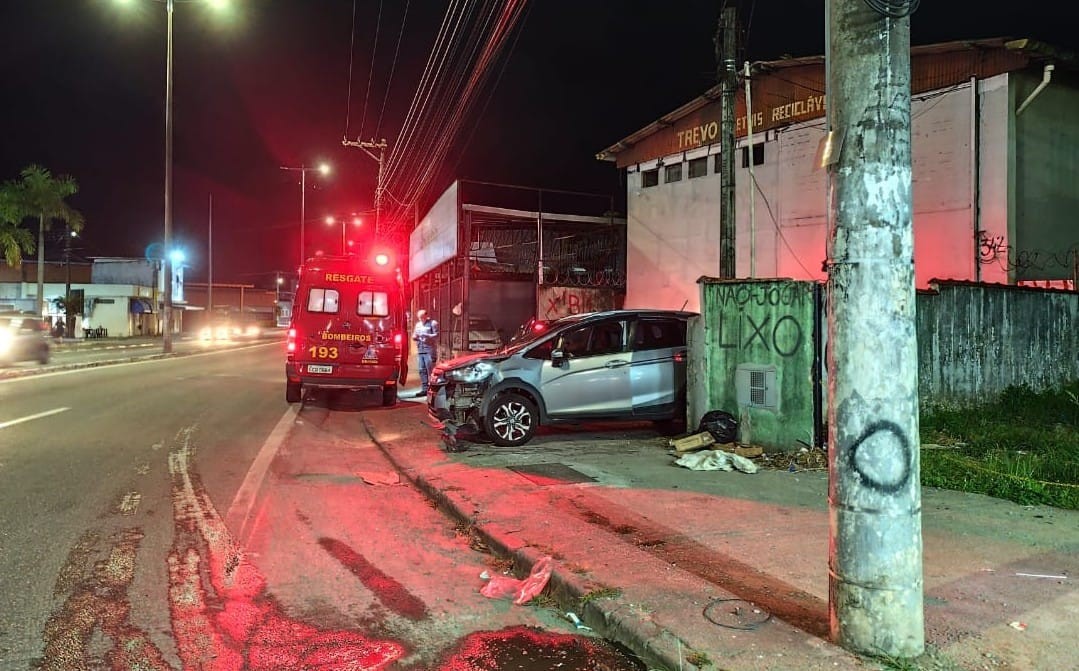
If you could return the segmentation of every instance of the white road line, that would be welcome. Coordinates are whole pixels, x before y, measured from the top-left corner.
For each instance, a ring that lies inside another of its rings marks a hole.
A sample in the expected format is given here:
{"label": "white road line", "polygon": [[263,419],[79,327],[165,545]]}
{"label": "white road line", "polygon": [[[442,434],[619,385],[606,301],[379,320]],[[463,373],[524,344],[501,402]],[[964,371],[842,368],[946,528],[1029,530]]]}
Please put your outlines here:
{"label": "white road line", "polygon": [[2,422],[0,422],[0,429],[4,429],[15,425],[61,413],[70,409],[69,407],[61,407],[55,409]]}
{"label": "white road line", "polygon": [[279,448],[284,441],[298,414],[298,405],[291,405],[274,428],[251,465],[226,514],[226,526],[233,531],[233,536],[242,545],[246,544],[246,534],[252,510],[268,469]]}

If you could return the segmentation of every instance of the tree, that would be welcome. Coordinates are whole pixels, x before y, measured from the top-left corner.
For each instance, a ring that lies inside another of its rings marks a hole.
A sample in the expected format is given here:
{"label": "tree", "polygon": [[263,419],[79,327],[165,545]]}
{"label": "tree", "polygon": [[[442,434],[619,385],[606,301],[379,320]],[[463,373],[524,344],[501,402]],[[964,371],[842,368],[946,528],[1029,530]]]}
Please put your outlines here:
{"label": "tree", "polygon": [[23,253],[29,254],[34,252],[35,245],[32,233],[18,226],[21,217],[16,203],[15,186],[12,182],[0,186],[0,251],[9,266],[20,267]]}
{"label": "tree", "polygon": [[44,234],[54,221],[62,221],[72,230],[78,232],[83,228],[84,222],[83,216],[66,202],[67,198],[78,192],[78,185],[72,177],[64,175],[54,177],[48,170],[38,165],[32,165],[21,171],[20,178],[4,188],[11,188],[13,196],[12,200],[15,213],[20,219],[32,217],[38,219],[37,268],[37,314],[42,314],[44,306]]}

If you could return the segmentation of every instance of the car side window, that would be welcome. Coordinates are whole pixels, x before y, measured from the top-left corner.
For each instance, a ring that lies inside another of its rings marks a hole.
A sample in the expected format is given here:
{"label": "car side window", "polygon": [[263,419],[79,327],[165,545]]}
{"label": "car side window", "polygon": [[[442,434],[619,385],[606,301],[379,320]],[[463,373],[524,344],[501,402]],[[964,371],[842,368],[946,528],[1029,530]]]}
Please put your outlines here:
{"label": "car side window", "polygon": [[556,348],[561,349],[566,356],[571,357],[577,357],[586,356],[588,352],[588,344],[592,329],[590,326],[571,329],[567,331],[558,338],[559,342]]}
{"label": "car side window", "polygon": [[525,358],[533,359],[550,360],[551,358],[551,352],[553,351],[556,339],[552,338],[534,347],[524,354]]}
{"label": "car side window", "polygon": [[620,321],[606,321],[592,326],[592,335],[588,350],[589,355],[602,355],[622,352],[624,348],[624,324]]}
{"label": "car side window", "polygon": [[675,319],[640,319],[636,325],[634,339],[634,351],[644,351],[686,346],[686,327],[683,321]]}

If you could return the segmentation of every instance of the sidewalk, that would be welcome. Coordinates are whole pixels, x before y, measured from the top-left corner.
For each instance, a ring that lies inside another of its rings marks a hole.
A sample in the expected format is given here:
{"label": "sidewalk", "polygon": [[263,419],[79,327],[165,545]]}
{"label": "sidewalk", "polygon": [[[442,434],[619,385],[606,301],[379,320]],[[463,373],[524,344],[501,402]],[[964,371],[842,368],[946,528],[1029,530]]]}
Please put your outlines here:
{"label": "sidewalk", "polygon": [[[444,453],[422,403],[404,402],[394,409],[364,413],[368,432],[404,475],[468,526],[498,554],[513,556],[520,575],[544,554],[556,560],[550,590],[562,610],[573,610],[599,634],[625,645],[654,668],[755,670],[880,669],[878,662],[861,659],[828,642],[828,540],[827,473],[764,471],[754,474],[691,471],[674,466],[661,438],[640,429],[630,438],[580,440],[568,431],[515,449],[470,443],[466,452]],[[1074,622],[1079,621],[1079,512],[1017,505],[1005,501],[942,490],[923,490],[923,527],[927,669],[1077,669]]]}

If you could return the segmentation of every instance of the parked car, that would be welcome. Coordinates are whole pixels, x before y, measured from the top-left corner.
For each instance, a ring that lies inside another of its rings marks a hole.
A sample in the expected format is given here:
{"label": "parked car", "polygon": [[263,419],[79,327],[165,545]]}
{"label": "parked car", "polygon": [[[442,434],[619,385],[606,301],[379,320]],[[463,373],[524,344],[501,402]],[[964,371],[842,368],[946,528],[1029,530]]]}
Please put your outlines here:
{"label": "parked car", "polygon": [[[497,328],[487,315],[475,314],[468,317],[468,325],[467,350],[472,352],[497,350],[503,346],[502,338]],[[458,351],[463,350],[462,335],[460,325],[455,324],[451,345],[453,350]]]}
{"label": "parked car", "polygon": [[687,322],[696,313],[658,310],[619,310],[570,316],[554,321],[495,352],[467,355],[438,363],[431,375],[427,399],[429,412],[436,420],[461,426],[474,425],[499,446],[516,446],[529,442],[540,425],[589,420],[650,420],[667,423],[684,419],[686,394]]}
{"label": "parked car", "polygon": [[35,361],[43,365],[48,363],[50,358],[49,329],[43,320],[31,314],[15,313],[0,314],[0,366],[22,361]]}

